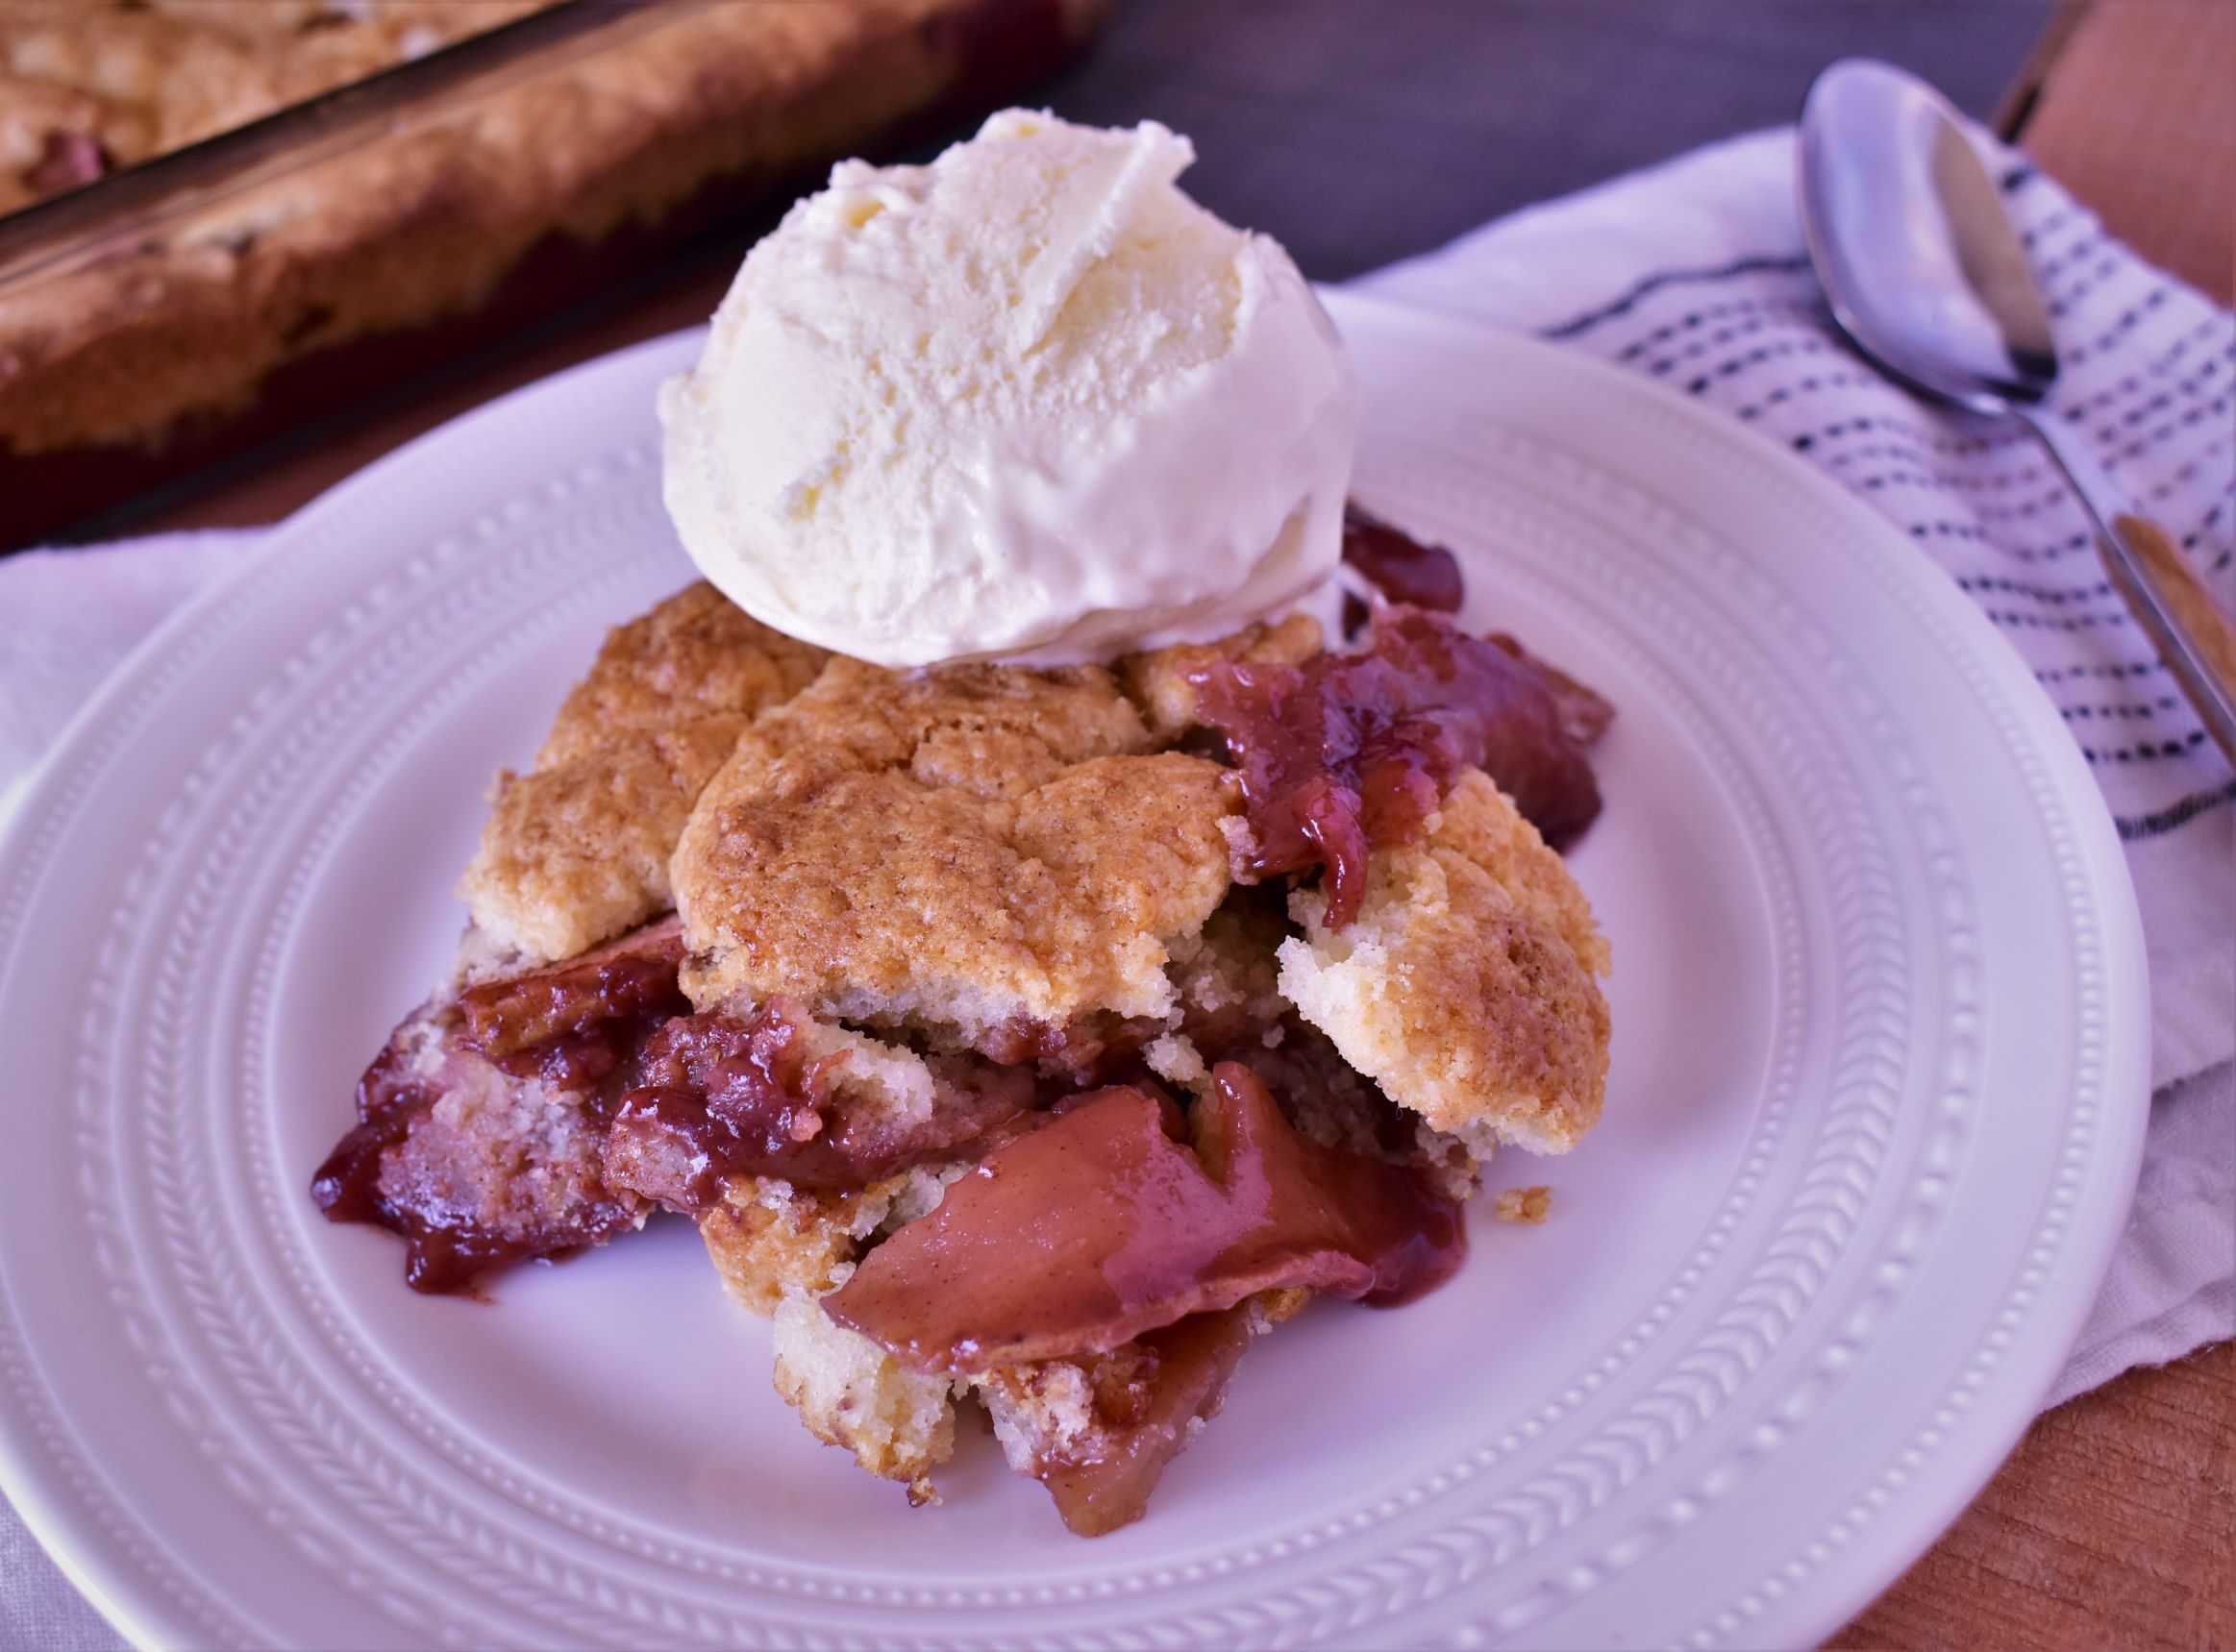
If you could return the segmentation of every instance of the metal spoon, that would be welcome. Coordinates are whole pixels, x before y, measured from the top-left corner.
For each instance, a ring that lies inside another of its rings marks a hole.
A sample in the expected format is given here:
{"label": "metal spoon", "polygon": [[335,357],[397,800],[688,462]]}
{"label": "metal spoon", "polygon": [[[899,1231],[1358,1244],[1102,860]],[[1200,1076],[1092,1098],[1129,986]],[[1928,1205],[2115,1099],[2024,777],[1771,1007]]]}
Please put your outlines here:
{"label": "metal spoon", "polygon": [[1948,103],[1925,83],[1884,63],[1853,59],[1831,65],[1814,83],[1803,109],[1800,154],[1801,213],[1810,255],[1838,322],[1858,349],[1914,387],[1980,413],[2014,417],[2033,431],[2095,520],[2108,576],[2230,762],[2236,765],[2236,633],[2172,540],[2156,526],[2117,505],[2118,494],[2088,454],[2042,406],[2055,382],[2059,363],[2040,297],[1992,180]]}

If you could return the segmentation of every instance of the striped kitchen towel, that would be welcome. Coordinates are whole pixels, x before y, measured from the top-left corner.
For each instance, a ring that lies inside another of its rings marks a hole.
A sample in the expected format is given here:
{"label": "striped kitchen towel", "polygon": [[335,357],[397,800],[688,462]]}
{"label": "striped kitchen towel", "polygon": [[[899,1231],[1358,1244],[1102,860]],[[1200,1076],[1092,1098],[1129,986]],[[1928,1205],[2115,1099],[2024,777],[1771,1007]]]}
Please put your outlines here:
{"label": "striped kitchen towel", "polygon": [[[1385,299],[1529,332],[1620,364],[1720,409],[1821,467],[1907,532],[2009,638],[2059,708],[2102,789],[2124,840],[2144,920],[2153,996],[2153,1117],[2134,1217],[2095,1315],[2050,1398],[2063,1400],[2135,1364],[2161,1363],[2236,1331],[2236,778],[2104,578],[2085,511],[2025,431],[1924,402],[1876,372],[1841,341],[1806,258],[1796,207],[1793,132],[1746,136],[1494,223],[1439,251],[1365,277],[1355,284]],[[2113,241],[2098,219],[2017,154],[1982,139],[2045,292],[2064,368],[2052,407],[2141,510],[2172,530],[2225,608],[2236,601],[2236,317]]]}

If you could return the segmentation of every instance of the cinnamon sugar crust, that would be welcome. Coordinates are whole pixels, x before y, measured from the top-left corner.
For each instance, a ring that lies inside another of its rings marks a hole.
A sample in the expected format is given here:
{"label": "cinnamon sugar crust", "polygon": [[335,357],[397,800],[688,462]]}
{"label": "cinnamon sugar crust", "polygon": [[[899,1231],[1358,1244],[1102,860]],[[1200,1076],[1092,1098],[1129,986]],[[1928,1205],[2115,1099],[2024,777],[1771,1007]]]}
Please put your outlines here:
{"label": "cinnamon sugar crust", "polygon": [[1199,928],[1230,887],[1227,822],[1238,806],[1221,767],[1201,757],[1149,751],[1151,735],[1109,672],[966,666],[905,676],[837,658],[809,690],[758,720],[700,799],[672,861],[674,890],[691,955],[683,989],[701,1006],[786,996],[857,1023],[955,1028],[969,1042],[985,1042],[1018,1021],[1061,1025],[1092,1013],[1159,1017],[1171,1006],[1167,944]]}
{"label": "cinnamon sugar crust", "polygon": [[458,885],[479,929],[490,940],[533,963],[568,957],[664,911],[672,904],[667,864],[694,801],[757,713],[805,689],[828,658],[824,652],[761,626],[702,581],[609,634],[589,673],[567,697],[529,774],[499,773],[479,852]]}
{"label": "cinnamon sugar crust", "polygon": [[1581,892],[1561,860],[1485,776],[1471,770],[1453,787],[1423,841],[1376,851],[1361,913],[1342,931],[1325,926],[1326,897],[1316,888],[1299,889],[1289,902],[1306,936],[1282,943],[1280,990],[1357,1071],[1373,1078],[1386,1095],[1485,1157],[1498,1143],[1511,1143],[1541,1153],[1568,1151],[1600,1116],[1608,1058],[1609,1012],[1595,978],[1609,969],[1608,950]]}

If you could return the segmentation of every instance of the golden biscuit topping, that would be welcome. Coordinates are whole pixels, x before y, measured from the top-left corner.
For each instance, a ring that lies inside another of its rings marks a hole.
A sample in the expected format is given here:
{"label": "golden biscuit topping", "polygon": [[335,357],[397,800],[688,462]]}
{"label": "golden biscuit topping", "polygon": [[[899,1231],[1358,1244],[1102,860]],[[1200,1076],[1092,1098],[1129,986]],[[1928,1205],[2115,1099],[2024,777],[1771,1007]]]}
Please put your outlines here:
{"label": "golden biscuit topping", "polygon": [[691,954],[684,989],[702,1006],[787,996],[821,1013],[866,1024],[954,1029],[969,1044],[989,1042],[1019,1021],[1058,1025],[1096,1013],[1156,1017],[1171,1006],[1167,944],[1199,928],[1230,885],[1227,823],[1235,803],[1219,764],[1177,752],[1149,753],[1149,732],[1110,674],[1092,668],[1048,672],[969,665],[908,676],[837,659],[810,690],[757,722],[698,801],[673,861],[674,889]]}
{"label": "golden biscuit topping", "polygon": [[1329,897],[1318,888],[1299,888],[1290,903],[1306,935],[1281,944],[1281,991],[1355,1068],[1438,1130],[1457,1136],[1485,1158],[1501,1141],[1546,1152],[1566,1151],[1597,1121],[1603,1097],[1609,1032],[1608,1010],[1595,979],[1608,969],[1608,951],[1583,897],[1561,860],[1485,776],[1463,774],[1432,821],[1425,840],[1376,852],[1359,912],[1350,925],[1334,930],[1325,922]]}
{"label": "golden biscuit topping", "polygon": [[670,908],[668,860],[700,790],[725,760],[755,714],[807,688],[828,656],[755,622],[704,583],[699,582],[610,633],[588,676],[569,694],[529,774],[499,773],[480,851],[458,886],[481,931],[498,946],[532,963],[570,957]]}

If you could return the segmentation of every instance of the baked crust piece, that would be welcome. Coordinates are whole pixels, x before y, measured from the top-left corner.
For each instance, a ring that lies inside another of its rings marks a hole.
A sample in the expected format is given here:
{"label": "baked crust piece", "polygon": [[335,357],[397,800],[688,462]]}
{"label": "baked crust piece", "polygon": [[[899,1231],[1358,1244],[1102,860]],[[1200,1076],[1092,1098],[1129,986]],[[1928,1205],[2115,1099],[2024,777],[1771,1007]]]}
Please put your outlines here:
{"label": "baked crust piece", "polygon": [[[920,1506],[937,1499],[931,1473],[953,1455],[956,1420],[953,1385],[945,1378],[927,1376],[903,1366],[875,1342],[830,1319],[814,1294],[797,1291],[784,1294],[773,1318],[774,1386],[816,1438],[850,1451],[864,1471],[909,1485],[909,1501]],[[852,1269],[839,1270],[841,1282]]]}
{"label": "baked crust piece", "polygon": [[1503,1190],[1496,1196],[1493,1206],[1494,1217],[1501,1221],[1541,1225],[1551,1219],[1551,1189],[1541,1185],[1523,1188]]}
{"label": "baked crust piece", "polygon": [[773,1319],[774,1386],[817,1439],[850,1451],[865,1472],[908,1484],[914,1504],[936,1500],[930,1475],[953,1454],[955,1436],[954,1390],[947,1381],[910,1371],[876,1344],[826,1317],[818,1300],[851,1275],[855,1260],[874,1236],[925,1214],[938,1202],[947,1183],[968,1168],[959,1163],[940,1169],[919,1169],[853,1192],[797,1190],[774,1178],[734,1178],[720,1204],[699,1217],[700,1235],[730,1296],[751,1311]]}
{"label": "baked crust piece", "polygon": [[1566,1152],[1599,1118],[1607,1068],[1609,1011],[1594,978],[1608,970],[1608,952],[1584,898],[1561,860],[1485,776],[1470,770],[1452,787],[1424,840],[1376,851],[1359,916],[1341,931],[1325,927],[1326,898],[1318,887],[1296,890],[1289,904],[1306,935],[1281,944],[1280,990],[1357,1071],[1373,1078],[1388,1096],[1485,1157],[1501,1142],[1541,1152]]}
{"label": "baked crust piece", "polygon": [[458,885],[481,933],[532,963],[569,957],[669,908],[668,861],[694,801],[756,714],[804,689],[825,663],[825,653],[760,625],[701,581],[609,634],[587,677],[569,694],[529,774],[499,773],[480,850]]}
{"label": "baked crust piece", "polygon": [[1237,887],[1196,935],[1174,945],[1172,972],[1177,997],[1177,1029],[1146,1049],[1148,1064],[1159,1077],[1199,1097],[1211,1089],[1210,1065],[1223,1060],[1243,1061],[1281,1098],[1288,1120],[1302,1134],[1323,1146],[1412,1166],[1456,1203],[1475,1194],[1490,1147],[1444,1134],[1395,1103],[1346,1061],[1326,1034],[1300,1015],[1280,990],[1278,949],[1288,934],[1283,892],[1272,886]]}
{"label": "baked crust piece", "polygon": [[774,1315],[788,1293],[820,1295],[836,1287],[872,1236],[926,1214],[938,1203],[948,1182],[968,1169],[960,1161],[950,1166],[913,1170],[857,1190],[799,1190],[776,1177],[734,1178],[720,1203],[698,1218],[701,1236],[729,1294],[745,1308],[764,1318]]}
{"label": "baked crust piece", "polygon": [[858,1024],[951,1028],[971,1045],[997,1045],[1021,1023],[1061,1027],[1090,1013],[1160,1017],[1172,1004],[1166,944],[1200,927],[1230,886],[1228,823],[1238,804],[1220,766],[1180,752],[1149,753],[1150,733],[1109,672],[965,666],[906,676],[836,657],[812,688],[758,720],[702,796],[673,857],[673,884],[690,952],[683,989],[701,1006],[786,997]]}

